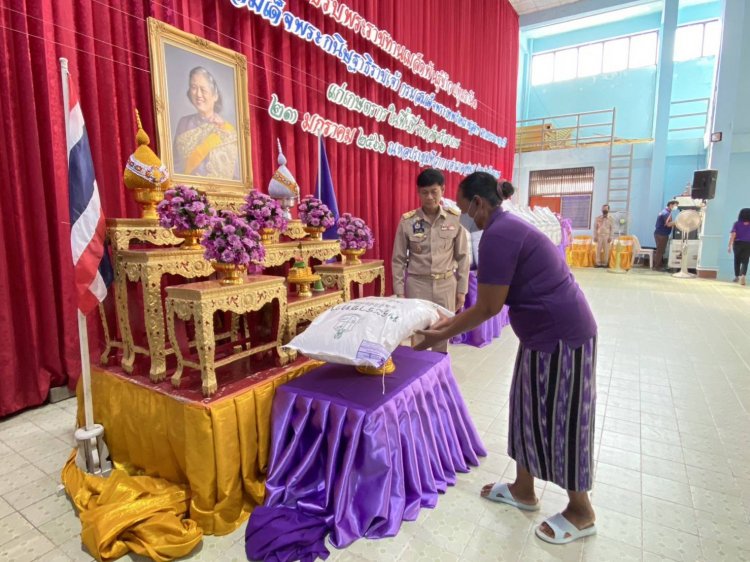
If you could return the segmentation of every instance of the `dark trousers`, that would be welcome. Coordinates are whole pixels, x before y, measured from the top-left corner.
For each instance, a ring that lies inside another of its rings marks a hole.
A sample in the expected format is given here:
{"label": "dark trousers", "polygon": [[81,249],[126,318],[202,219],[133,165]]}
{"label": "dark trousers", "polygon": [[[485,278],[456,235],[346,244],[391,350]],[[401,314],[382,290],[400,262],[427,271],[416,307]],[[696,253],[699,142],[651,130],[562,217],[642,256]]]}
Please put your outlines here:
{"label": "dark trousers", "polygon": [[656,247],[654,259],[654,269],[661,269],[663,265],[663,261],[664,255],[669,238],[667,235],[661,235],[655,233],[654,236]]}
{"label": "dark trousers", "polygon": [[750,260],[750,242],[744,241],[736,241],[733,243],[734,267],[735,277],[738,277],[747,275],[748,268],[748,264]]}

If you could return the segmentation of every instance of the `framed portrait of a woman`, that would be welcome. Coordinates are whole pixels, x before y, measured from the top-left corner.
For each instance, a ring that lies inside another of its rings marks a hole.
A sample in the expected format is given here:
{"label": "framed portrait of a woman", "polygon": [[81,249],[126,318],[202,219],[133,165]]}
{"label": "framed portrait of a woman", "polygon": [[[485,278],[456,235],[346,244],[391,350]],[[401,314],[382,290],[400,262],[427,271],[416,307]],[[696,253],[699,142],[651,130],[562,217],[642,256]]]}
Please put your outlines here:
{"label": "framed portrait of a woman", "polygon": [[175,28],[153,18],[148,18],[152,81],[160,156],[170,172],[174,183],[184,183],[211,192],[246,192],[252,187],[249,129],[249,120],[246,58],[241,54]]}

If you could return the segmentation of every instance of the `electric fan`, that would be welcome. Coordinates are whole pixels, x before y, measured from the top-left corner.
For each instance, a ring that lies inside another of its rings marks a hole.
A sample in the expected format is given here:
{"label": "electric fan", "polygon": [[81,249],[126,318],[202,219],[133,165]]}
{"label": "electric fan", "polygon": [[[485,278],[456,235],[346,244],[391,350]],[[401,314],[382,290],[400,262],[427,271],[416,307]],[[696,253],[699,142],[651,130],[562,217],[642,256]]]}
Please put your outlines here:
{"label": "electric fan", "polygon": [[621,267],[621,262],[620,258],[623,244],[619,239],[621,235],[625,234],[627,231],[627,225],[629,221],[629,215],[622,211],[618,211],[610,215],[614,224],[617,237],[614,241],[615,247],[615,267],[607,269],[608,272],[621,274],[623,273],[627,273],[627,271]]}
{"label": "electric fan", "polygon": [[696,210],[685,210],[680,212],[674,224],[682,232],[682,238],[680,251],[681,253],[681,267],[679,272],[673,274],[672,277],[686,279],[695,277],[695,275],[688,272],[688,258],[687,254],[688,240],[688,235],[699,228],[701,224],[701,216]]}

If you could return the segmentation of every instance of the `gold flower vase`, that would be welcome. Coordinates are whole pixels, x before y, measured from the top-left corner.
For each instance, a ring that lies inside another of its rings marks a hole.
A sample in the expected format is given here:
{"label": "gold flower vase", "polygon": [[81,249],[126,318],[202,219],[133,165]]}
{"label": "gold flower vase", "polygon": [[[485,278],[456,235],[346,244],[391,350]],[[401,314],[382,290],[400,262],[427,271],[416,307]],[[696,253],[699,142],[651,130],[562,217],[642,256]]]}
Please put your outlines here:
{"label": "gold flower vase", "polygon": [[356,371],[362,374],[371,375],[381,376],[390,374],[394,372],[396,368],[394,362],[390,356],[382,368],[378,368],[367,366],[359,366],[355,367]]}
{"label": "gold flower vase", "polygon": [[274,243],[275,237],[276,229],[272,228],[262,228],[258,231],[261,238],[261,242],[264,244]]}
{"label": "gold flower vase", "polygon": [[158,215],[156,209],[157,205],[164,199],[164,195],[165,189],[161,189],[157,187],[151,188],[137,188],[131,190],[134,199],[141,209],[141,219],[158,220]]}
{"label": "gold flower vase", "polygon": [[365,253],[365,249],[345,249],[341,250],[341,254],[345,256],[345,263],[353,265],[361,264],[360,256],[361,256]]}
{"label": "gold flower vase", "polygon": [[194,250],[201,247],[200,240],[204,234],[204,230],[200,229],[180,230],[182,229],[173,229],[173,233],[176,237],[184,239],[184,241],[180,247],[186,250]]}
{"label": "gold flower vase", "polygon": [[246,266],[214,261],[212,265],[214,269],[222,274],[222,278],[219,282],[223,285],[235,285],[242,284],[244,280],[243,275]]}
{"label": "gold flower vase", "polygon": [[325,227],[305,226],[304,231],[309,235],[311,240],[322,240],[322,235],[326,229]]}

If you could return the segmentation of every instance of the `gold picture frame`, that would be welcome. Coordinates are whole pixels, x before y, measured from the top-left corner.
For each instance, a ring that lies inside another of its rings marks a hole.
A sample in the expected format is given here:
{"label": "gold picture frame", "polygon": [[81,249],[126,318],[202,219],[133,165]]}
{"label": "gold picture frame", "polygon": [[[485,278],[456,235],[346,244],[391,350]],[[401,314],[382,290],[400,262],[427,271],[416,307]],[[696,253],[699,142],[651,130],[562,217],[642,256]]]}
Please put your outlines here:
{"label": "gold picture frame", "polygon": [[243,55],[150,17],[148,21],[150,60],[156,124],[160,156],[171,175],[173,184],[187,184],[210,194],[248,192],[252,187],[252,176],[248,95],[247,58]]}

